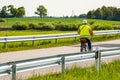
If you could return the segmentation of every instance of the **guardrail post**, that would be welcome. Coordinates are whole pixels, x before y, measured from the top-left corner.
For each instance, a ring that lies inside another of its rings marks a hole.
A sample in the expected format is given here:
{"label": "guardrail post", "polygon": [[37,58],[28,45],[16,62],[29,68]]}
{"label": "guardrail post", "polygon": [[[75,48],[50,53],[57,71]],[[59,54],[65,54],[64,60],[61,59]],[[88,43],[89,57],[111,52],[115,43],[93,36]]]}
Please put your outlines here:
{"label": "guardrail post", "polygon": [[12,65],[12,80],[16,80],[16,64],[14,62]]}
{"label": "guardrail post", "polygon": [[4,47],[5,48],[7,48],[7,38],[5,38]]}
{"label": "guardrail post", "polygon": [[98,48],[97,46],[95,54],[95,66],[97,71],[99,71],[99,70],[101,66],[101,53]]}
{"label": "guardrail post", "polygon": [[58,39],[56,37],[55,42],[55,44],[58,44]]}
{"label": "guardrail post", "polygon": [[34,40],[32,40],[32,46],[34,46]]}
{"label": "guardrail post", "polygon": [[62,66],[61,64],[62,68],[62,74],[64,74],[65,68],[65,56],[62,56],[61,60],[62,62]]}
{"label": "guardrail post", "polygon": [[107,39],[109,35],[109,32],[106,32],[105,37],[105,39]]}
{"label": "guardrail post", "polygon": [[119,29],[117,32],[117,39],[119,36]]}
{"label": "guardrail post", "polygon": [[75,37],[75,43],[77,41],[77,37]]}
{"label": "guardrail post", "polygon": [[32,42],[32,46],[34,46],[34,38],[36,37],[31,37],[33,38]]}

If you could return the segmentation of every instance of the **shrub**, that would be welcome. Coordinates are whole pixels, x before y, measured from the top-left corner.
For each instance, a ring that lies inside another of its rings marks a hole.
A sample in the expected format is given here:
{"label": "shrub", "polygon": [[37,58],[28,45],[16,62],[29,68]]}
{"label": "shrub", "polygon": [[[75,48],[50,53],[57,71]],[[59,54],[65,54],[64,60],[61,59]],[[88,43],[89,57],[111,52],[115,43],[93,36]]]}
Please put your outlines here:
{"label": "shrub", "polygon": [[62,30],[63,31],[68,30],[66,25],[62,23],[58,24],[55,26],[56,31],[57,30]]}
{"label": "shrub", "polygon": [[110,25],[104,24],[94,24],[96,25],[92,25],[93,30],[110,30],[114,28]]}
{"label": "shrub", "polygon": [[38,25],[31,23],[29,25],[30,30],[31,29],[35,29],[39,26]]}
{"label": "shrub", "polygon": [[120,29],[120,25],[116,25],[118,26],[113,26],[113,29],[115,30],[119,29],[118,30]]}
{"label": "shrub", "polygon": [[79,24],[70,24],[72,28],[70,29],[73,30],[77,30],[79,26],[77,25]]}
{"label": "shrub", "polygon": [[0,17],[0,22],[6,22],[6,20],[1,18]]}
{"label": "shrub", "polygon": [[24,30],[28,29],[28,25],[26,24],[22,24],[18,22],[16,23],[11,27],[15,30]]}
{"label": "shrub", "polygon": [[44,30],[54,30],[55,28],[52,24],[48,23],[43,23],[45,24],[39,24],[39,27],[38,25],[37,29]]}
{"label": "shrub", "polygon": [[112,25],[111,25],[106,24],[102,26],[105,27],[105,30],[112,30],[113,29]]}
{"label": "shrub", "polygon": [[89,24],[92,25],[96,22],[94,21],[90,21]]}
{"label": "shrub", "polygon": [[77,30],[78,29],[78,25],[74,24],[64,24],[63,23],[55,25],[55,29],[58,30],[66,31],[70,31]]}
{"label": "shrub", "polygon": [[39,23],[37,24],[39,25],[43,25],[47,23],[41,23],[43,22]]}

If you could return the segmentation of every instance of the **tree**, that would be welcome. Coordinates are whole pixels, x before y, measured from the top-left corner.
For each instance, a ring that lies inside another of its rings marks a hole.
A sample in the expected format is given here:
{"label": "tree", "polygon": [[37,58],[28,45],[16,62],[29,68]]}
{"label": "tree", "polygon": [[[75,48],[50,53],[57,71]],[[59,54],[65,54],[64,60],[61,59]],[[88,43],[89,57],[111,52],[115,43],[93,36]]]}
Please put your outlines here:
{"label": "tree", "polygon": [[[118,14],[119,9],[118,11],[119,7],[118,9],[116,7],[112,7],[112,11],[113,15],[112,19],[115,20],[117,20],[115,19],[119,17],[116,17]],[[119,14],[119,15],[120,15],[120,14]]]}
{"label": "tree", "polygon": [[3,6],[1,10],[0,11],[0,17],[4,18],[9,17],[23,17],[25,14],[25,8],[24,7],[14,8],[14,6],[12,5],[8,5],[10,6]]}
{"label": "tree", "polygon": [[118,8],[116,12],[116,15],[114,16],[114,20],[120,20],[120,8]]}
{"label": "tree", "polygon": [[38,10],[34,13],[38,15],[42,18],[42,17],[46,17],[47,15],[47,9],[42,5],[41,5],[36,9]]}
{"label": "tree", "polygon": [[95,17],[94,13],[95,11],[93,9],[91,12],[90,10],[87,14],[87,18],[90,18],[94,19]]}
{"label": "tree", "polygon": [[106,14],[108,14],[107,10],[108,12],[107,7],[103,6],[101,9],[103,13],[102,19],[107,19],[108,15]]}
{"label": "tree", "polygon": [[18,11],[17,17],[23,17],[25,14],[25,8],[24,7],[20,7],[19,6]]}
{"label": "tree", "polygon": [[99,7],[94,13],[96,19],[102,19],[103,13],[101,9]]}
{"label": "tree", "polygon": [[25,14],[25,8],[24,7],[20,7],[17,9],[16,7],[15,9],[13,5],[9,5],[8,8],[9,12],[9,16],[12,17],[23,17]]}
{"label": "tree", "polygon": [[9,5],[8,8],[9,13],[9,17],[16,17],[16,16],[18,12],[16,8],[15,9],[13,5]]}
{"label": "tree", "polygon": [[106,11],[107,20],[112,20],[113,18],[113,13],[114,15],[113,11],[113,7],[108,7],[107,6]]}
{"label": "tree", "polygon": [[0,17],[4,18],[8,17],[7,8],[7,6],[3,6],[1,11],[0,12]]}
{"label": "tree", "polygon": [[111,20],[120,20],[120,8],[113,7],[109,6],[110,7],[103,6],[102,7],[95,10],[89,11],[87,14],[87,18],[88,18],[95,19],[93,18],[98,19]]}
{"label": "tree", "polygon": [[80,13],[79,18],[87,18],[87,14],[81,14]]}

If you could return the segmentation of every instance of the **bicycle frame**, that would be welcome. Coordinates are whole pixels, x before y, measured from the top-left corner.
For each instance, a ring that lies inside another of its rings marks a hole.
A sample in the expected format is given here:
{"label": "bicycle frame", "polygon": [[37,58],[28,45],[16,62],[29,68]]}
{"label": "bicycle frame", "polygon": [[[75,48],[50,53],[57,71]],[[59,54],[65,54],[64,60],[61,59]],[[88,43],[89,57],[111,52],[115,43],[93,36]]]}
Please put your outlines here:
{"label": "bicycle frame", "polygon": [[88,50],[87,46],[86,42],[87,44],[87,39],[86,38],[82,38],[80,39],[81,43],[81,49],[80,50],[81,52],[86,51]]}

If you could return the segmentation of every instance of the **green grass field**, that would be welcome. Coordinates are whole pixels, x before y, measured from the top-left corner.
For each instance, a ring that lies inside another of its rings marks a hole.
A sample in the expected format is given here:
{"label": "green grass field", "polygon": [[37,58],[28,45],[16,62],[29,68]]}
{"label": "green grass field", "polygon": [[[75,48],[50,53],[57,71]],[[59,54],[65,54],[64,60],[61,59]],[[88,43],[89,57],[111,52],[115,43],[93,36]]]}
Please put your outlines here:
{"label": "green grass field", "polygon": [[[56,22],[69,23],[77,23],[81,24],[81,21],[84,19],[76,18],[3,18],[7,21],[5,22],[0,22],[0,27],[10,27],[17,22],[28,23],[34,23],[47,22],[52,23]],[[108,24],[112,25],[115,24],[119,24],[120,26],[120,22],[118,21],[102,20],[90,19],[88,19],[88,23],[91,23],[89,22],[94,21],[97,25],[98,23],[101,24]]]}
{"label": "green grass field", "polygon": [[120,60],[115,60],[117,61],[114,61],[108,64],[104,63],[103,63],[99,72],[96,71],[94,66],[90,67],[80,68],[82,67],[73,67],[72,69],[68,70],[65,71],[64,79],[63,76],[61,73],[57,74],[53,74],[51,73],[43,76],[37,75],[39,76],[35,75],[34,74],[31,78],[25,79],[28,80],[120,80],[120,68],[119,70],[120,66]]}

